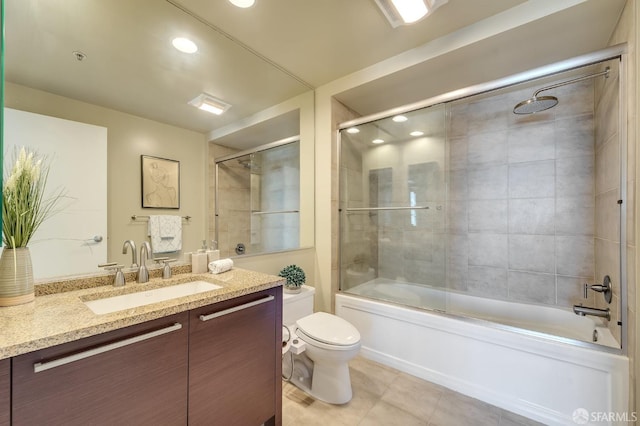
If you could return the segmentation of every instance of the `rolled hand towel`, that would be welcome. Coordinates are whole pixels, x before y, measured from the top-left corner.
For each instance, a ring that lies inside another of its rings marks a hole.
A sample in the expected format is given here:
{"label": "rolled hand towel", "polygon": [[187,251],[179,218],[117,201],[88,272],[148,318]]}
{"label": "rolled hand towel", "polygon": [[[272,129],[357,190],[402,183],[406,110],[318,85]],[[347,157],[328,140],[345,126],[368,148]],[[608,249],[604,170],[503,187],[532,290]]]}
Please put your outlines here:
{"label": "rolled hand towel", "polygon": [[233,260],[229,258],[225,258],[227,259],[216,260],[209,263],[208,266],[209,271],[214,274],[217,274],[231,270],[233,267]]}

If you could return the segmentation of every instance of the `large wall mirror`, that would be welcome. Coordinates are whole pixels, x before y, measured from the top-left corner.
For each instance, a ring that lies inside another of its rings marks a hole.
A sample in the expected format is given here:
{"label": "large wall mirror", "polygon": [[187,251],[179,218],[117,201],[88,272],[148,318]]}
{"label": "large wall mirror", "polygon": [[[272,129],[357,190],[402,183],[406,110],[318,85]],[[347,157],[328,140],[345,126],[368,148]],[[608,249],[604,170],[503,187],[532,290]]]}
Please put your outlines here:
{"label": "large wall mirror", "polygon": [[[45,263],[32,252],[36,279],[41,280],[56,276],[98,272],[97,264],[108,261],[131,265],[131,251],[123,255],[123,242],[130,239],[138,243],[149,240],[147,216],[169,214],[183,216],[181,250],[167,255],[182,260],[185,254],[201,247],[202,241],[210,241],[215,231],[215,206],[212,178],[216,157],[254,148],[274,140],[299,135],[300,181],[308,188],[313,183],[314,110],[313,87],[241,43],[216,25],[216,20],[236,12],[228,1],[211,2],[206,5],[196,0],[3,0],[6,39],[4,81],[6,118],[31,114],[87,125],[98,134],[106,133],[106,153],[83,154],[77,149],[60,148],[47,136],[29,136],[43,142],[42,150],[51,157],[51,173],[78,171],[79,175],[55,179],[53,184],[68,187],[71,197],[76,196],[71,182],[84,182],[94,193],[104,185],[105,233],[79,226],[54,226],[56,231],[32,243],[46,256],[57,250],[60,244],[70,245],[75,252],[52,272],[39,272],[37,265]],[[173,160],[180,163],[180,202],[178,210],[143,208],[140,201],[141,155]],[[300,247],[313,246],[313,191],[300,191]],[[232,105],[229,110],[219,117],[197,109],[188,103],[204,92]],[[6,166],[11,157],[10,146],[28,143],[20,129],[9,122],[5,127],[14,129],[3,150]],[[196,53],[188,54],[175,50],[171,43],[174,37],[189,37],[199,46]],[[86,210],[66,214],[78,223],[85,223]],[[87,178],[87,169],[105,170],[103,176]],[[77,253],[90,253],[85,265],[79,265]],[[85,145],[92,143],[92,137],[81,137]]]}

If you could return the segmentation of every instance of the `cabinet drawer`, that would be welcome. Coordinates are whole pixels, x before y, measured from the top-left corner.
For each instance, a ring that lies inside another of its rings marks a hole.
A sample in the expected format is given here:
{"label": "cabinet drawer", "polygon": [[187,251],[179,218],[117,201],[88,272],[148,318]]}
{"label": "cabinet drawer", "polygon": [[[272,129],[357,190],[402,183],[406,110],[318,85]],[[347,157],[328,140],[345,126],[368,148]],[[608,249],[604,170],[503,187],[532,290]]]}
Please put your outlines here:
{"label": "cabinet drawer", "polygon": [[144,424],[184,425],[187,404],[188,316],[186,312],[175,315],[19,356],[13,359],[13,425],[87,425]]}

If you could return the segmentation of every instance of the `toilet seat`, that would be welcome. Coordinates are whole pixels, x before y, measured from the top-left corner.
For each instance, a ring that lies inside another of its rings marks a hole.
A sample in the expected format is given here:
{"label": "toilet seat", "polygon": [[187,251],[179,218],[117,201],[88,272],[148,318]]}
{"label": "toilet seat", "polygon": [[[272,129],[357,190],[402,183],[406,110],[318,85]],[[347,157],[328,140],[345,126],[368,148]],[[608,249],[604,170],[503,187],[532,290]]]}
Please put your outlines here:
{"label": "toilet seat", "polygon": [[333,350],[350,350],[360,344],[360,335],[357,329],[351,324],[345,320],[337,316],[323,312],[318,312],[300,319],[296,323],[298,336],[308,343],[318,347]]}

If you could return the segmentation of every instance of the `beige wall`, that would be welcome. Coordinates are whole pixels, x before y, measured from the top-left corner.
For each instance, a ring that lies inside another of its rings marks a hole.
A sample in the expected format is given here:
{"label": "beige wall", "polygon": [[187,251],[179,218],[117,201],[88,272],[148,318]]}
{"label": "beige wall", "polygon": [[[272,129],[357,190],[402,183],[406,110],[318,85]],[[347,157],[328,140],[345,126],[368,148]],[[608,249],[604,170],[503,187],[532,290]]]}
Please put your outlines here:
{"label": "beige wall", "polygon": [[[131,221],[131,215],[170,214],[190,215],[192,219],[183,223],[183,252],[199,248],[202,240],[206,238],[206,213],[205,192],[206,148],[205,135],[121,112],[74,100],[6,82],[5,105],[12,108],[100,126],[107,127],[108,179],[108,259],[129,265],[131,261],[130,255],[122,255],[122,245],[125,240],[132,239],[139,245],[146,237],[147,221]],[[141,209],[140,155],[150,155],[180,161],[181,181],[180,210]]]}

